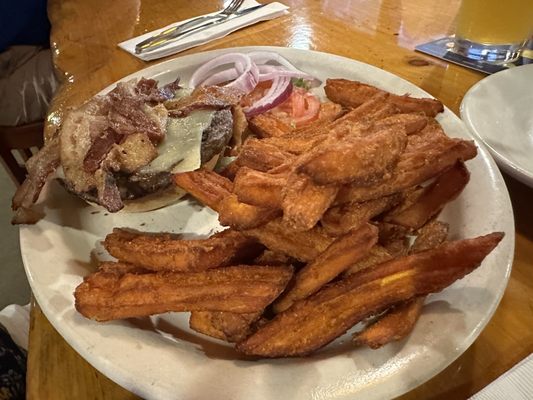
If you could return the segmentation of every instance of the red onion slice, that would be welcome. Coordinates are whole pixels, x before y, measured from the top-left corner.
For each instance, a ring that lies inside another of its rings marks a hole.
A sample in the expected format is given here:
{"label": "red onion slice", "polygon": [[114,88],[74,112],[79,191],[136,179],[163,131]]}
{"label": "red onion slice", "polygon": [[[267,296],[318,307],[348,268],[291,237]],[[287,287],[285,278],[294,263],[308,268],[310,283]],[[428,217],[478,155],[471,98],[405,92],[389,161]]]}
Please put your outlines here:
{"label": "red onion slice", "polygon": [[240,74],[236,68],[229,68],[231,69],[221,71],[216,73],[212,75],[202,82],[201,86],[208,86],[217,85],[221,83],[228,82],[236,79]]}
{"label": "red onion slice", "polygon": [[[272,80],[272,84],[265,95],[250,106],[243,109],[248,118],[265,112],[287,100],[291,94],[292,90],[291,78],[301,78],[307,81],[312,86],[318,86],[321,82],[312,76],[300,70],[279,54],[265,51],[257,51],[246,54],[238,53],[228,53],[218,56],[199,67],[189,80],[189,87],[218,85],[227,82],[231,82],[225,86],[236,88],[247,94],[253,91],[259,82]],[[280,65],[269,65],[268,62],[273,62]]]}
{"label": "red onion slice", "polygon": [[259,73],[259,82],[265,81],[272,80],[276,77],[281,76],[281,77],[300,78],[311,81],[316,79],[314,77],[304,72],[295,70],[293,71],[285,70],[278,66],[264,65],[258,65]]}
{"label": "red onion slice", "polygon": [[289,98],[292,92],[292,85],[290,77],[276,77],[273,81],[272,85],[265,95],[251,106],[243,109],[245,115],[249,118],[267,111],[277,106]]}
{"label": "red onion slice", "polygon": [[256,65],[248,55],[239,53],[228,53],[217,57],[209,61],[198,68],[191,77],[189,81],[189,87],[194,88],[203,84],[210,76],[213,70],[227,64],[233,64],[235,69],[240,75],[232,82],[226,86],[235,88],[247,93],[251,92],[254,89],[258,82],[259,71]]}

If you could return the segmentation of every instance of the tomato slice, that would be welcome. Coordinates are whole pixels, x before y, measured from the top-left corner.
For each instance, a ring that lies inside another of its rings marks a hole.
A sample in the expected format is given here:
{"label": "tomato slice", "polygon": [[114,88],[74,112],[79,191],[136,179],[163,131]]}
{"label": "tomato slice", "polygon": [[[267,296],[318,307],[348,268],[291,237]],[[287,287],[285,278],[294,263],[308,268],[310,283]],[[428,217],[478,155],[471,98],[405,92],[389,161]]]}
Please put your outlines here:
{"label": "tomato slice", "polygon": [[284,102],[270,111],[277,118],[289,124],[295,128],[299,128],[306,125],[317,118],[320,110],[320,100],[314,95],[299,87],[294,87],[290,97]]}

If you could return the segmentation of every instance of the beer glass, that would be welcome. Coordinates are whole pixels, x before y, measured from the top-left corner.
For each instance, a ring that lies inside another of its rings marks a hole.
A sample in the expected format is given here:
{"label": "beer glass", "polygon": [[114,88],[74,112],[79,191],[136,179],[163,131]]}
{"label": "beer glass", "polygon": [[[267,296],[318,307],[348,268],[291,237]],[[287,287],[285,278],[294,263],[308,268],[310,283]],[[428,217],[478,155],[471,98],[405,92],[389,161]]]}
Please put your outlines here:
{"label": "beer glass", "polygon": [[523,47],[533,33],[533,0],[463,0],[457,18],[457,26],[453,51],[469,58],[491,63],[505,63],[514,61],[518,58]]}

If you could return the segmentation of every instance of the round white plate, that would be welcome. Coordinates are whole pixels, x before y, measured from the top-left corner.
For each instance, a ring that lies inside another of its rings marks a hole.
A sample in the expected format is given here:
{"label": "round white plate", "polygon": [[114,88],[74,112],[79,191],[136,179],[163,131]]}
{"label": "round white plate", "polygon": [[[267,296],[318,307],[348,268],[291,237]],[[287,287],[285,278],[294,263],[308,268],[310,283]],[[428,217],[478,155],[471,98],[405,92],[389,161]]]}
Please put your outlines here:
{"label": "round white plate", "polygon": [[[442,370],[468,348],[492,316],[507,284],[514,250],[514,226],[511,206],[504,182],[492,159],[482,148],[479,155],[468,164],[472,179],[460,197],[446,208],[441,218],[451,223],[451,239],[473,237],[495,231],[505,231],[506,237],[476,271],[439,294],[431,296],[415,329],[408,339],[374,350],[353,347],[347,334],[309,358],[246,361],[240,358],[230,345],[194,332],[188,328],[188,313],[171,313],[150,318],[98,323],[85,319],[74,310],[73,292],[84,276],[95,268],[95,259],[105,256],[99,241],[117,225],[150,231],[170,231],[204,236],[218,227],[215,213],[188,200],[167,208],[144,214],[111,214],[94,208],[67,194],[56,184],[49,185],[45,198],[46,218],[35,225],[22,227],[20,236],[23,260],[34,295],[46,316],[68,343],[96,368],[122,386],[147,399],[381,399],[397,396],[419,385]],[[196,66],[222,52],[265,49],[279,52],[303,70],[320,78],[339,77],[364,81],[399,94],[408,93],[421,97],[429,95],[401,78],[364,63],[324,53],[283,48],[249,47],[190,55],[155,65],[128,77],[152,77],[165,84],[180,75],[185,83]],[[447,110],[438,118],[449,135],[469,138],[469,133],[457,116]]]}
{"label": "round white plate", "polygon": [[461,117],[473,134],[486,145],[500,167],[514,177],[533,188],[533,63],[499,72],[480,81],[471,88],[465,95],[460,108]]}

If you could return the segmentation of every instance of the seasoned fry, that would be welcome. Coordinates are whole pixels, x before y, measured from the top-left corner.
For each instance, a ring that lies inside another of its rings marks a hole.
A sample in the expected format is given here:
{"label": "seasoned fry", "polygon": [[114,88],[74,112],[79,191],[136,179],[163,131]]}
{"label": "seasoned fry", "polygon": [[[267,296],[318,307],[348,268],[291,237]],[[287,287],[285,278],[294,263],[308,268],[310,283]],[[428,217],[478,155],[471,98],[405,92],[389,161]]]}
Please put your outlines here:
{"label": "seasoned fry", "polygon": [[235,176],[233,192],[237,195],[239,201],[253,205],[270,208],[281,208],[282,198],[282,190],[287,182],[287,174],[271,174],[253,170],[247,167],[242,167]]}
{"label": "seasoned fry", "polygon": [[448,235],[449,228],[448,224],[435,220],[428,222],[428,223],[418,230],[416,239],[410,249],[410,253],[417,253],[431,249],[436,247],[445,241]]}
{"label": "seasoned fry", "polygon": [[285,254],[276,252],[271,250],[266,249],[263,253],[253,260],[253,265],[287,265],[292,263],[293,259]]}
{"label": "seasoned fry", "polygon": [[400,340],[406,337],[413,329],[421,313],[425,300],[425,296],[421,296],[398,304],[390,309],[386,314],[360,332],[353,335],[353,340],[356,345],[366,345],[373,349],[377,349],[390,342]]}
{"label": "seasoned fry", "polygon": [[306,262],[313,260],[329,246],[335,239],[325,233],[323,229],[319,227],[315,227],[307,231],[299,232],[287,227],[280,218],[272,221],[260,227],[253,229],[243,230],[242,233],[247,236],[254,238],[260,242],[269,249],[276,252],[285,254],[299,261]]}
{"label": "seasoned fry", "polygon": [[236,195],[230,194],[221,201],[218,208],[219,218],[220,225],[229,226],[238,230],[255,228],[265,224],[270,221],[280,216],[282,213],[280,209],[260,207],[244,203],[239,201]]}
{"label": "seasoned fry", "polygon": [[398,193],[388,196],[360,203],[356,202],[352,203],[347,203],[332,207],[328,209],[321,219],[321,224],[328,233],[332,235],[341,235],[359,227],[366,222],[394,206],[400,201],[401,197]]}
{"label": "seasoned fry", "polygon": [[251,313],[261,311],[278,296],[292,276],[292,268],[284,266],[232,266],[199,272],[162,272],[147,274],[135,274],[127,273],[121,276],[104,272],[97,272],[85,278],[75,291],[76,309],[87,318],[102,321],[144,316],[172,311],[221,311],[241,313]]}
{"label": "seasoned fry", "polygon": [[257,136],[261,138],[275,137],[280,136],[284,136],[294,130],[290,125],[284,122],[280,119],[271,114],[266,113],[258,115],[250,119],[249,127],[253,133]]}
{"label": "seasoned fry", "polygon": [[331,102],[326,102],[321,104],[319,114],[317,119],[308,123],[300,128],[295,128],[294,131],[296,133],[303,133],[310,132],[327,125],[341,117],[344,112],[343,108],[341,105]]}
{"label": "seasoned fry", "polygon": [[396,212],[393,210],[383,219],[386,221],[412,228],[417,229],[422,226],[431,218],[439,213],[446,204],[456,198],[463,190],[469,180],[469,173],[463,162],[458,162],[455,166],[441,174],[433,183],[425,188],[423,192],[414,204],[406,209]]}
{"label": "seasoned fry", "polygon": [[306,298],[316,292],[324,285],[329,282],[353,264],[366,256],[368,252],[377,242],[378,231],[376,227],[370,224],[366,224],[357,230],[340,237],[336,240],[321,254],[313,261],[296,273],[294,283],[274,304],[273,308],[276,313],[284,311],[297,301]]}
{"label": "seasoned fry", "polygon": [[246,354],[267,357],[301,356],[306,355],[332,341],[363,319],[386,309],[393,304],[419,296],[439,291],[474,270],[503,237],[503,233],[495,233],[473,239],[467,239],[444,244],[435,249],[387,262],[375,268],[363,270],[325,288],[309,298],[296,303],[289,309],[279,314],[271,321],[236,346],[237,350]]}
{"label": "seasoned fry", "polygon": [[174,175],[174,181],[176,185],[189,193],[204,204],[216,211],[218,210],[220,202],[231,193],[233,184],[228,179],[221,176],[213,171],[204,169],[200,169],[195,171],[179,173]]}
{"label": "seasoned fry", "polygon": [[255,170],[265,172],[279,166],[294,161],[294,156],[290,152],[282,150],[274,144],[272,144],[267,140],[261,140],[249,138],[245,143],[240,154],[235,161],[238,166],[243,167],[248,167]]}
{"label": "seasoned fry", "polygon": [[[354,334],[353,338],[356,345],[367,345],[371,348],[376,349],[390,342],[400,340],[407,336],[413,329],[422,311],[423,305],[425,300],[425,296],[421,296],[405,302],[400,303],[394,306],[383,315],[379,317],[377,321],[367,326],[360,332]],[[410,250],[411,254],[432,249],[436,247],[445,241],[448,231],[448,225],[435,220],[428,223],[418,231],[418,235],[413,245]]]}
{"label": "seasoned fry", "polygon": [[311,229],[319,220],[335,199],[338,191],[338,187],[334,186],[316,185],[311,179],[305,175],[294,172],[290,174],[283,192],[282,206],[283,210],[283,220],[286,225],[298,231],[303,231]]}
{"label": "seasoned fry", "polygon": [[328,123],[337,119],[343,112],[342,106],[331,102],[321,104],[317,119],[307,124],[300,128],[297,128],[290,125],[289,121],[284,121],[278,117],[268,113],[259,115],[254,117],[250,120],[250,128],[259,138],[266,138],[284,136],[294,132],[309,132],[314,129],[322,127]]}
{"label": "seasoned fry", "polygon": [[[325,89],[326,94],[329,99],[346,107],[357,107],[370,99],[378,93],[388,93],[371,85],[355,81],[351,81],[343,79],[327,79]],[[387,100],[397,107],[402,113],[423,112],[428,116],[433,117],[444,110],[442,103],[436,99],[422,98],[424,99],[414,98],[406,95],[402,96],[390,94]]]}
{"label": "seasoned fry", "polygon": [[378,130],[390,127],[401,126],[405,129],[406,134],[409,135],[420,131],[426,126],[428,122],[428,118],[423,114],[397,114],[379,120],[374,123],[374,129]]}
{"label": "seasoned fry", "polygon": [[[474,142],[457,139],[448,139],[445,144],[444,141],[433,147],[427,146],[423,149],[408,152],[407,150],[402,154],[396,167],[390,178],[373,186],[365,187],[354,185],[346,185],[341,188],[335,201],[336,205],[352,201],[361,202],[389,195],[406,189],[421,183],[437,175],[448,168],[452,166],[458,161],[465,161],[474,157],[477,153],[477,149]],[[417,135],[411,135],[410,138]]]}
{"label": "seasoned fry", "polygon": [[407,137],[405,131],[386,129],[369,136],[360,138],[353,138],[349,137],[333,143],[326,142],[320,145],[305,157],[303,161],[298,163],[297,172],[305,174],[312,178],[315,183],[321,185],[351,183],[355,185],[369,186],[381,181],[383,177],[397,162],[407,143]]}
{"label": "seasoned fry", "polygon": [[123,275],[127,273],[138,274],[147,273],[151,273],[152,271],[143,267],[125,262],[101,262],[98,267],[98,272],[103,272],[113,274],[115,274],[119,276]]}
{"label": "seasoned fry", "polygon": [[403,240],[411,231],[410,229],[402,226],[386,222],[378,221],[377,225],[379,229],[379,243],[386,246],[387,245],[398,240]]}
{"label": "seasoned fry", "polygon": [[200,333],[219,339],[232,343],[238,342],[244,339],[254,331],[253,323],[260,318],[262,312],[248,313],[241,313],[241,314],[229,312],[209,311],[193,311],[190,316],[189,323],[190,328]]}
{"label": "seasoned fry", "polygon": [[138,233],[117,228],[105,238],[104,245],[107,251],[114,257],[121,261],[137,265],[153,271],[200,271],[227,265],[242,257],[243,253],[247,253],[254,246],[254,242],[239,232],[229,229],[218,233],[206,239],[183,240],[169,234],[158,234]]}
{"label": "seasoned fry", "polygon": [[344,271],[343,276],[347,276],[355,273],[367,268],[370,268],[388,261],[392,260],[394,257],[386,248],[378,244],[377,244],[371,248],[364,258],[355,263],[346,270]]}

